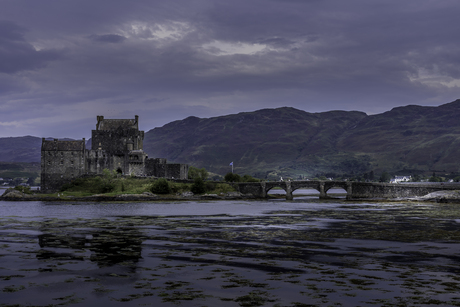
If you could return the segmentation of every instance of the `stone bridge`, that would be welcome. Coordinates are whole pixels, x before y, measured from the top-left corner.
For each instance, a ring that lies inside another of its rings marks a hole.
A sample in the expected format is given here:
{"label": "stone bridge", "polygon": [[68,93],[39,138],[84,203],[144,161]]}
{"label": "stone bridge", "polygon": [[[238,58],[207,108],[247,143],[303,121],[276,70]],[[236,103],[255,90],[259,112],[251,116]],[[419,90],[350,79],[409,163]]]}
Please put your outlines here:
{"label": "stone bridge", "polygon": [[375,198],[396,198],[400,197],[404,198],[409,197],[423,196],[432,192],[443,190],[460,190],[460,183],[418,183],[400,184],[380,183],[360,182],[338,181],[311,181],[279,181],[240,183],[234,183],[234,185],[242,194],[251,194],[258,198],[267,198],[268,192],[272,189],[276,187],[283,189],[286,193],[286,200],[293,200],[293,192],[298,189],[309,188],[316,189],[320,193],[319,198],[322,199],[328,198],[327,191],[333,188],[341,188],[347,192],[346,199]]}

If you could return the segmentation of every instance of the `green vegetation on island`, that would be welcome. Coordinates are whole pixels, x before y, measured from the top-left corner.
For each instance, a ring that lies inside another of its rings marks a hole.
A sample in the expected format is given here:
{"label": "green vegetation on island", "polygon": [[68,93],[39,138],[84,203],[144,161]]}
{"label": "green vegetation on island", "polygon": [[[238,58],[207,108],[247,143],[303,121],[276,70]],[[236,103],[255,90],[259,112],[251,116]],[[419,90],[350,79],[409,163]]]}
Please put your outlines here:
{"label": "green vegetation on island", "polygon": [[230,192],[235,191],[233,187],[224,182],[205,181],[198,176],[193,183],[187,182],[188,183],[171,181],[164,178],[142,178],[131,176],[125,177],[105,169],[102,176],[96,176],[76,178],[70,183],[66,184],[61,188],[60,195],[80,197],[102,194],[109,196],[124,194],[136,194],[151,193],[159,195],[176,195],[188,192],[192,192],[195,194],[224,194]]}

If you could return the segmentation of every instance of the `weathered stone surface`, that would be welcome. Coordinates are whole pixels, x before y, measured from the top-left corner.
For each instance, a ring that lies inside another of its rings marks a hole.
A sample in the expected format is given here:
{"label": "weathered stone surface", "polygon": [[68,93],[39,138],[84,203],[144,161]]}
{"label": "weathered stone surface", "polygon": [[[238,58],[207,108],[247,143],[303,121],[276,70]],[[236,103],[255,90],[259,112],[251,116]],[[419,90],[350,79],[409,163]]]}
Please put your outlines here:
{"label": "weathered stone surface", "polygon": [[268,182],[232,183],[233,187],[245,195],[250,194],[257,198],[266,198],[269,191],[275,187],[282,188],[286,193],[286,199],[290,200],[294,199],[292,194],[296,189],[309,188],[313,188],[320,192],[320,198],[328,198],[327,191],[333,188],[341,188],[345,190],[347,194],[347,199],[393,199],[402,198],[406,199],[412,197],[419,196],[423,196],[435,191],[444,190],[460,190],[460,184],[456,183],[425,183],[403,184],[378,183],[366,182],[325,181],[324,181],[290,181]]}
{"label": "weathered stone surface", "polygon": [[87,150],[85,146],[85,139],[77,141],[66,141],[42,139],[41,158],[41,190],[46,193],[58,191],[65,183],[70,183],[77,177],[88,175],[101,175],[104,169],[127,175],[160,177],[174,179],[186,179],[188,175],[188,165],[182,164],[167,163],[166,159],[156,158],[149,158],[143,150],[144,131],[138,129],[138,117],[136,114],[135,119],[106,119],[102,116],[97,116],[96,130],[92,130],[92,150]]}
{"label": "weathered stone surface", "polygon": [[450,191],[439,191],[433,192],[423,196],[417,197],[409,198],[409,200],[414,201],[428,201],[442,203],[456,202],[454,203],[460,202],[460,190],[452,190]]}
{"label": "weathered stone surface", "polygon": [[127,200],[128,199],[140,199],[138,198],[144,199],[142,198],[148,199],[153,198],[157,198],[158,196],[152,193],[146,192],[147,193],[137,194],[125,194],[117,195],[116,197],[118,198]]}
{"label": "weathered stone surface", "polygon": [[7,200],[10,199],[18,199],[29,198],[33,196],[26,194],[14,189],[10,188],[11,189],[7,189],[1,197],[0,195],[0,198],[3,198]]}
{"label": "weathered stone surface", "polygon": [[242,197],[242,194],[239,192],[229,192],[224,196],[231,197]]}

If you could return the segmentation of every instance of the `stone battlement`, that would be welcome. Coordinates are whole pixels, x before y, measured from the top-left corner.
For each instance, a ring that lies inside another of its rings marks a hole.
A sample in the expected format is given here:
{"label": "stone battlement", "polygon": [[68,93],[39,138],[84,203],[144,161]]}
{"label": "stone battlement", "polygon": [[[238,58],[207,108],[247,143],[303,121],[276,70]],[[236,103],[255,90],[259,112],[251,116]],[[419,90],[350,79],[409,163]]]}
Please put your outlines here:
{"label": "stone battlement", "polygon": [[102,116],[97,116],[96,130],[92,130],[91,150],[85,149],[85,139],[77,141],[42,140],[41,157],[41,190],[45,192],[51,192],[59,190],[66,183],[71,182],[74,178],[84,175],[101,175],[104,169],[127,175],[160,177],[180,179],[187,179],[188,165],[167,163],[165,158],[149,158],[143,150],[144,131],[138,129],[139,118],[136,114],[135,119],[106,119]]}

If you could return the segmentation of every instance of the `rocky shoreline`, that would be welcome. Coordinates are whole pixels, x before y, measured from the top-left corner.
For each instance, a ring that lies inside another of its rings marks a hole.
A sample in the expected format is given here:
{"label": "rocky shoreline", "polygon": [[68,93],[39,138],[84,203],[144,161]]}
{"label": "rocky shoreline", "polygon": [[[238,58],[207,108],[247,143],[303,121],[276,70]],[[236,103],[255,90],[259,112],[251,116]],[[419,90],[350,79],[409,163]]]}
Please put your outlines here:
{"label": "rocky shoreline", "polygon": [[212,194],[196,195],[191,192],[188,192],[172,196],[171,195],[165,196],[160,196],[149,192],[145,192],[141,194],[122,194],[113,196],[101,194],[81,197],[67,196],[54,196],[35,194],[28,194],[12,189],[8,189],[0,197],[0,201],[78,201],[99,202],[108,201],[113,202],[136,201],[166,201],[189,200],[224,200],[247,199],[256,199],[252,194],[244,194],[237,192],[230,192],[223,194]]}
{"label": "rocky shoreline", "polygon": [[[106,202],[143,201],[173,201],[196,200],[244,200],[257,199],[253,194],[243,194],[239,192],[230,192],[223,194],[212,194],[196,195],[191,192],[187,192],[176,195],[160,196],[149,192],[145,192],[141,194],[123,194],[111,196],[102,194],[81,197],[67,196],[54,196],[35,194],[28,194],[12,189],[8,189],[0,197],[0,201],[74,201],[97,202]],[[460,203],[460,190],[452,190],[448,191],[439,191],[418,197],[399,198],[391,199],[375,199],[375,201],[397,201],[420,202],[453,203]],[[353,201],[365,201],[370,199],[353,199]]]}

